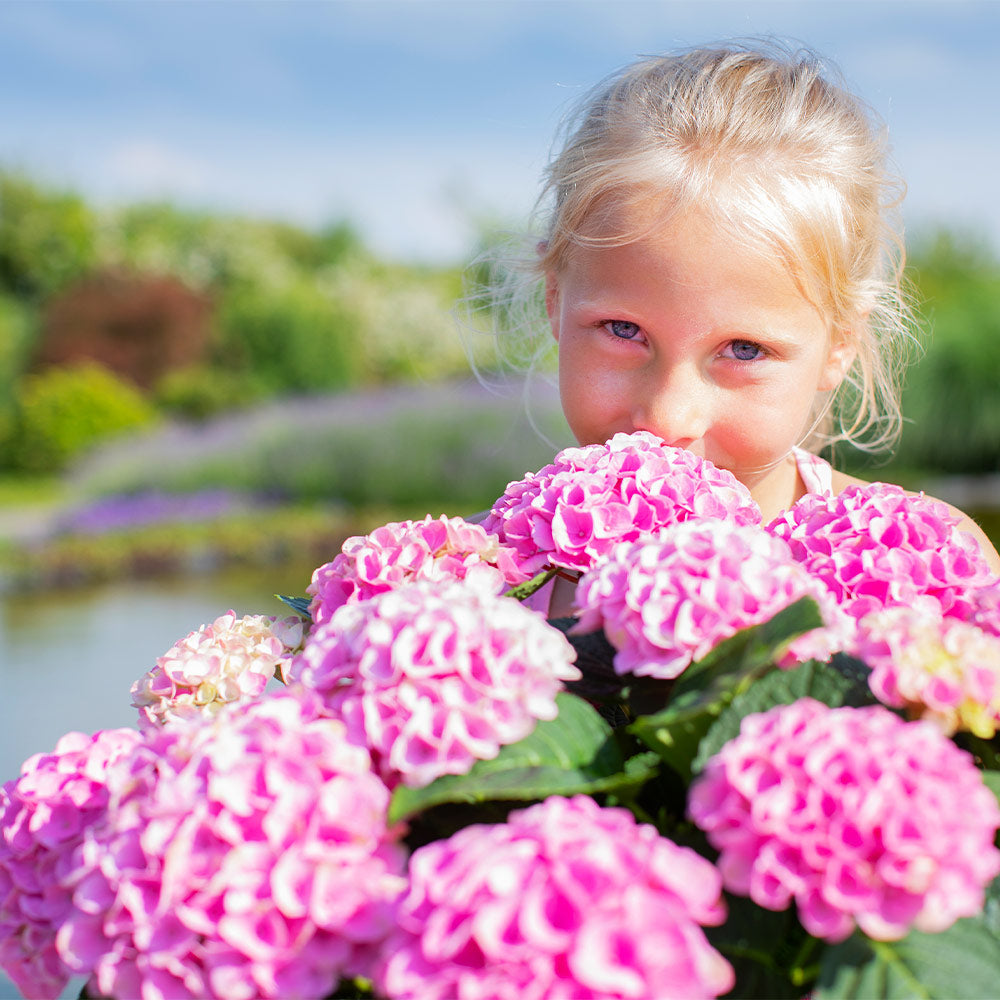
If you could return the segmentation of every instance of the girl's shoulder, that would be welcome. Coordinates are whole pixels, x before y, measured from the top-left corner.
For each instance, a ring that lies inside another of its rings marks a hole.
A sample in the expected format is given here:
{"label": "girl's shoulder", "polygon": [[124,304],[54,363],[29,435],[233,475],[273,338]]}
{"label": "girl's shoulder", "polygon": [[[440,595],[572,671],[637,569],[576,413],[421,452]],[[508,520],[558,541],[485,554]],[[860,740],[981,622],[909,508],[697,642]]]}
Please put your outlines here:
{"label": "girl's shoulder", "polygon": [[[990,567],[994,573],[1000,575],[1000,555],[989,538],[978,524],[968,515],[958,508],[944,501],[938,500],[945,505],[958,520],[957,528],[973,536],[979,545]],[[851,485],[868,485],[867,481],[832,470],[832,491],[835,496]]]}

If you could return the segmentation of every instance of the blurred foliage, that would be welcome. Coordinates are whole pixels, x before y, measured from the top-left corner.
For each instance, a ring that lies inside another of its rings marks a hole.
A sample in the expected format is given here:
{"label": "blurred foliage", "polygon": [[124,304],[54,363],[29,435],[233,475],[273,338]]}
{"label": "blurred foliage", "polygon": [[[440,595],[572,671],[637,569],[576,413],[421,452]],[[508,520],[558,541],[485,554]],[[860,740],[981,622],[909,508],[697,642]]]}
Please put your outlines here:
{"label": "blurred foliage", "polygon": [[72,459],[97,443],[123,432],[146,426],[155,420],[155,410],[138,390],[97,365],[80,366],[54,369],[24,377],[17,387],[0,449],[8,468],[36,474],[48,474],[65,468]]}
{"label": "blurred foliage", "polygon": [[[45,329],[41,319],[48,304],[88,275],[101,271],[175,276],[211,302],[211,337],[207,353],[195,367],[162,371],[150,403],[168,414],[199,420],[267,398],[326,393],[398,382],[431,382],[468,372],[468,354],[482,370],[494,371],[499,364],[493,339],[470,335],[466,344],[451,311],[462,293],[460,268],[424,267],[376,260],[355,230],[341,221],[312,232],[287,223],[187,210],[165,203],[140,204],[99,211],[74,194],[47,188],[20,174],[0,169],[0,440],[0,468],[24,468],[28,446],[15,444],[26,416],[14,412]],[[977,475],[1000,470],[1000,353],[993,348],[1000,334],[1000,262],[974,237],[942,231],[914,241],[909,270],[930,335],[925,356],[910,372],[904,395],[906,425],[898,454],[888,465],[883,458],[866,464],[888,479],[905,469],[919,473]],[[73,429],[48,429],[49,440],[73,443],[48,450],[35,464],[49,468],[79,446]],[[481,219],[481,247],[495,263],[491,280],[509,274],[504,249]],[[512,337],[508,354],[523,361],[527,348]],[[858,455],[837,455],[862,471]],[[486,278],[485,263],[471,273]]]}
{"label": "blurred foliage", "polygon": [[[97,211],[75,195],[50,191],[19,175],[0,169],[0,439],[0,470],[61,464],[67,451],[57,446],[30,463],[24,446],[12,443],[23,433],[24,413],[13,413],[17,387],[34,370],[53,304],[95,274],[172,276],[211,302],[211,339],[202,360],[193,366],[163,369],[149,398],[165,414],[197,421],[271,397],[330,392],[403,380],[434,380],[467,371],[467,356],[450,311],[461,287],[461,269],[413,266],[374,259],[352,226],[340,221],[311,232],[286,223],[187,210],[165,203],[145,203]],[[102,332],[80,328],[80,337],[113,339],[124,335],[117,327]],[[75,441],[73,428],[49,429],[51,440]],[[108,296],[114,296],[115,282],[106,282]]]}
{"label": "blurred foliage", "polygon": [[983,244],[942,231],[915,246],[910,266],[930,332],[926,356],[910,370],[903,397],[903,411],[907,421],[896,461],[946,474],[1000,473],[1000,264]]}
{"label": "blurred foliage", "polygon": [[156,405],[166,413],[188,421],[200,422],[224,412],[243,409],[268,396],[268,386],[252,373],[238,372],[206,365],[180,369],[169,372],[157,383],[153,397]]}
{"label": "blurred foliage", "polygon": [[385,521],[386,511],[349,515],[326,508],[289,506],[233,515],[217,520],[183,525],[155,525],[92,536],[82,535],[58,536],[14,548],[4,560],[11,589],[76,586],[119,579],[152,577],[227,567],[273,566],[296,560],[318,565],[332,558],[350,534],[362,533]]}
{"label": "blurred foliage", "polygon": [[[520,396],[497,397],[477,387],[438,383],[425,389],[387,393],[380,399],[345,397],[340,404],[307,408],[273,404],[239,425],[226,417],[179,435],[165,428],[130,441],[128,448],[104,448],[76,468],[71,487],[78,498],[151,492],[186,493],[204,489],[223,489],[237,493],[266,493],[277,500],[300,502],[340,502],[352,510],[382,502],[393,507],[468,514],[488,507],[513,479],[550,461],[555,448],[527,428]],[[555,395],[535,408],[542,428],[555,442],[570,443]]]}
{"label": "blurred foliage", "polygon": [[93,212],[80,197],[70,193],[57,193],[45,190],[19,174],[0,172],[0,291],[33,302],[39,302],[88,272],[96,262],[95,240],[97,221]]}
{"label": "blurred foliage", "polygon": [[28,306],[20,300],[8,294],[0,294],[0,411],[10,402],[17,384],[25,369],[34,337],[34,315]]}
{"label": "blurred foliage", "polygon": [[301,281],[287,284],[279,290],[268,290],[258,286],[244,285],[233,289],[223,298],[218,316],[221,354],[232,364],[256,377],[270,389],[271,394],[338,390],[357,384],[362,370],[357,315],[348,303],[323,294],[314,282]]}
{"label": "blurred foliage", "polygon": [[104,264],[147,272],[173,274],[198,290],[218,290],[242,283],[277,289],[307,274],[316,274],[327,268],[340,266],[347,258],[366,254],[360,239],[349,225],[340,224],[312,233],[287,224],[180,209],[168,203],[144,203],[124,207],[104,217],[98,242],[98,256]]}

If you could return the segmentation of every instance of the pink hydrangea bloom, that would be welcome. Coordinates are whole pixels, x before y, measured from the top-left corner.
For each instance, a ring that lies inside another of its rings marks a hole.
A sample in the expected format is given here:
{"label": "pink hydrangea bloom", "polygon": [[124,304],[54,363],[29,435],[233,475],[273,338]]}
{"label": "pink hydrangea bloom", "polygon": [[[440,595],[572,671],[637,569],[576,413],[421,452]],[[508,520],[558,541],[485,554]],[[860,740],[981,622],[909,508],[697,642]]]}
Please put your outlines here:
{"label": "pink hydrangea bloom", "polygon": [[996,579],[991,583],[973,590],[968,596],[971,608],[968,620],[990,634],[1000,637],[1000,579]]}
{"label": "pink hydrangea bloom", "polygon": [[309,610],[316,626],[326,623],[337,608],[346,603],[364,600],[416,579],[438,580],[476,578],[479,584],[499,592],[529,579],[529,575],[520,568],[514,550],[500,543],[496,536],[487,533],[482,526],[457,517],[427,518],[422,520],[385,524],[368,535],[348,538],[336,559],[315,569],[307,593],[313,597]]}
{"label": "pink hydrangea bloom", "polygon": [[628,810],[600,807],[587,796],[555,798],[510,815],[506,824],[469,826],[449,838],[417,849],[410,861],[410,887],[400,906],[397,931],[386,941],[384,960],[376,974],[376,988],[396,1000],[520,1000],[616,998],[715,997],[732,988],[735,974],[725,959],[708,944],[700,925],[719,925],[725,917],[719,874],[707,860],[663,837],[650,825],[638,825]]}
{"label": "pink hydrangea bloom", "polygon": [[761,515],[748,490],[732,474],[684,450],[668,446],[649,432],[618,433],[604,445],[568,448],[557,454],[553,463],[509,486],[482,525],[515,548],[529,573],[538,573],[550,565],[577,571],[587,570],[617,542],[634,540],[659,528],[694,517],[727,519],[741,525],[761,523]]}
{"label": "pink hydrangea bloom", "polygon": [[565,681],[579,679],[574,649],[560,632],[515,600],[455,581],[441,584],[415,582],[365,601],[340,607],[327,624],[311,631],[302,653],[292,661],[289,676],[321,694],[331,715],[344,721],[351,740],[369,749],[385,781],[392,787],[401,782],[418,788],[443,774],[465,773],[477,759],[493,759],[502,745],[522,740],[540,720],[556,717],[555,697]]}
{"label": "pink hydrangea bloom", "polygon": [[268,682],[302,644],[303,620],[294,615],[279,621],[275,616],[255,615],[239,617],[231,610],[213,622],[190,633],[157,659],[155,667],[134,683],[131,690],[133,704],[139,711],[139,725],[143,728],[214,713],[227,703],[257,698],[263,693]]}
{"label": "pink hydrangea bloom", "polygon": [[884,607],[901,606],[965,618],[972,612],[966,592],[994,579],[974,537],[958,529],[958,520],[944,503],[922,495],[910,495],[899,487],[879,483],[849,486],[836,497],[809,494],[769,524],[767,529],[790,544],[794,555],[829,588],[855,619]]}
{"label": "pink hydrangea bloom", "polygon": [[911,717],[931,719],[948,735],[962,729],[985,739],[993,738],[1000,724],[1000,637],[962,620],[928,614],[908,608],[896,607],[867,615],[860,622],[855,653],[873,669],[869,678],[870,688],[884,704],[894,707],[906,707]]}
{"label": "pink hydrangea bloom", "polygon": [[929,722],[907,722],[882,706],[831,709],[810,698],[744,718],[740,734],[713,757],[689,791],[689,814],[721,853],[718,862],[726,888],[768,909],[781,910],[796,900],[800,921],[810,934],[834,942],[847,937],[856,925],[874,940],[897,940],[913,928],[926,932],[942,932],[958,918],[977,914],[984,904],[984,888],[1000,871],[1000,854],[993,842],[1000,820],[1000,807],[970,757]]}
{"label": "pink hydrangea bloom", "polygon": [[142,737],[133,729],[99,731],[93,737],[74,732],[62,737],[51,754],[37,754],[24,763],[19,777],[0,788],[0,964],[26,997],[57,998],[72,975],[55,950],[56,931],[72,911],[72,889],[64,882],[70,859],[88,828],[101,820],[107,805],[109,766],[132,751]]}
{"label": "pink hydrangea bloom", "polygon": [[[584,633],[601,628],[617,651],[613,663],[617,672],[668,679],[678,676],[691,662],[701,659],[719,643],[744,628],[761,623],[805,595],[818,601],[832,627],[844,619],[829,593],[792,556],[786,544],[756,526],[741,526],[717,520],[691,520],[661,531],[657,537],[618,544],[607,558],[583,575],[575,595],[580,617],[576,630]],[[815,630],[793,641],[783,666],[814,657],[825,660],[847,640],[833,627]]]}
{"label": "pink hydrangea bloom", "polygon": [[385,823],[389,792],[371,771],[368,755],[346,742],[342,725],[322,716],[313,696],[282,692],[248,704],[226,706],[214,716],[147,732],[145,744],[125,762],[104,823],[84,839],[73,874],[75,909],[57,933],[58,953],[70,968],[93,975],[99,994],[111,997],[191,997],[227,1000],[327,996],[342,975],[368,975],[377,944],[392,926],[395,901],[405,885],[403,852]]}

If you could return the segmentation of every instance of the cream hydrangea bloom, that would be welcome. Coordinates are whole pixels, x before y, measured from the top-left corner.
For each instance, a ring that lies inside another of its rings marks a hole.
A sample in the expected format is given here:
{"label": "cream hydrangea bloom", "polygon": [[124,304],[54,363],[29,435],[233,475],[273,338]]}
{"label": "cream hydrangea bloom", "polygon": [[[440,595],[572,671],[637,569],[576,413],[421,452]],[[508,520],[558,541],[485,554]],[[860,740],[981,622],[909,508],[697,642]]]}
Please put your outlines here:
{"label": "cream hydrangea bloom", "polygon": [[217,712],[224,704],[257,698],[263,693],[270,678],[280,673],[287,659],[301,647],[304,627],[303,621],[295,615],[278,621],[275,616],[251,615],[239,617],[232,610],[190,633],[157,659],[156,665],[131,686],[132,703],[139,711],[139,723],[143,728]]}

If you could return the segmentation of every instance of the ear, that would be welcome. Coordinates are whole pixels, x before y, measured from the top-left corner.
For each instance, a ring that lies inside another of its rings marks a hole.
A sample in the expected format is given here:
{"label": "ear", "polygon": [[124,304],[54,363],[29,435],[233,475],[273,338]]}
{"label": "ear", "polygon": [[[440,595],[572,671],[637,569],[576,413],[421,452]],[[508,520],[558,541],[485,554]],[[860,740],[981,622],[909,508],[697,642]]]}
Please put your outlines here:
{"label": "ear", "polygon": [[852,365],[857,355],[857,335],[854,330],[846,329],[833,330],[829,351],[821,373],[818,388],[820,392],[832,391],[838,388]]}

